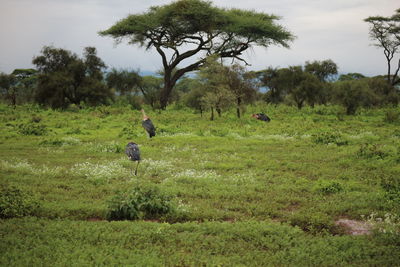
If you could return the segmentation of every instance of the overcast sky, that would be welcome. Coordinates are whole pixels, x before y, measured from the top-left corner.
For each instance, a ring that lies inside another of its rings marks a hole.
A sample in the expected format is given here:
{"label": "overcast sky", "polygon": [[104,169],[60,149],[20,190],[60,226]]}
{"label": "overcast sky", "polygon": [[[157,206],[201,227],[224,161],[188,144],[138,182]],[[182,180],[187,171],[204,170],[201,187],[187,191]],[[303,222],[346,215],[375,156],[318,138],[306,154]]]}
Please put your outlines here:
{"label": "overcast sky", "polygon": [[[0,72],[10,73],[16,68],[25,68],[34,67],[31,63],[33,57],[38,56],[43,46],[50,45],[69,50],[81,55],[84,47],[93,46],[97,48],[98,54],[109,67],[136,69],[143,71],[158,71],[161,67],[161,58],[154,50],[146,51],[142,48],[124,44],[115,45],[114,41],[110,38],[98,36],[98,31],[107,29],[119,20],[130,14],[145,12],[150,6],[167,4],[172,0],[0,0]],[[280,47],[256,48],[246,53],[245,59],[252,65],[248,69],[258,70],[270,67],[286,67],[290,65],[304,65],[305,61],[332,59],[339,67],[339,73],[358,72],[369,76],[386,73],[386,62],[382,50],[372,46],[368,34],[368,24],[362,21],[365,17],[376,15],[391,16],[400,5],[398,0],[213,0],[213,4],[220,7],[249,9],[281,16],[280,24],[284,26],[297,37],[289,49]]]}

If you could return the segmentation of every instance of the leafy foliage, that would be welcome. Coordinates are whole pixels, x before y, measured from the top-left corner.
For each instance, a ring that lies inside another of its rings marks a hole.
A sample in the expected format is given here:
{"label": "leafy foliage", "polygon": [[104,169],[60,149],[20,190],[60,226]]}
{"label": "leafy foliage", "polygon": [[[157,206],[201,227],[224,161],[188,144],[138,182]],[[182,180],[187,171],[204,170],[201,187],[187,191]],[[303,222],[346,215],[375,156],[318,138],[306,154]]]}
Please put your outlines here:
{"label": "leafy foliage", "polygon": [[31,122],[27,123],[19,124],[18,127],[18,132],[23,135],[34,135],[39,136],[44,135],[48,132],[46,126],[42,124]]}
{"label": "leafy foliage", "polygon": [[126,192],[117,194],[109,203],[108,220],[125,220],[148,219],[159,219],[166,215],[174,212],[174,207],[169,196],[165,195],[156,187],[150,188],[144,188],[136,187]]}
{"label": "leafy foliage", "polygon": [[28,193],[14,186],[7,186],[1,185],[0,190],[0,218],[4,219],[5,218],[13,218],[26,216],[30,215],[34,215],[40,207],[39,201]]}
{"label": "leafy foliage", "polygon": [[38,103],[50,106],[53,108],[65,108],[70,104],[79,105],[82,101],[89,105],[104,104],[111,97],[111,93],[102,81],[103,77],[102,71],[105,67],[104,62],[96,56],[96,49],[93,47],[86,47],[84,51],[84,59],[80,59],[77,55],[63,49],[58,49],[50,46],[46,46],[41,50],[42,55],[34,58],[33,62],[37,67],[39,72],[37,93],[35,98]]}
{"label": "leafy foliage", "polygon": [[395,206],[400,207],[400,178],[398,177],[391,176],[387,177],[383,177],[381,180],[381,185],[385,191],[385,195],[386,199],[395,205]]}
{"label": "leafy foliage", "polygon": [[341,184],[341,183],[333,181],[320,181],[316,187],[315,188],[316,191],[326,195],[331,194],[338,193],[344,190],[342,185]]}
{"label": "leafy foliage", "polygon": [[314,142],[318,144],[335,144],[339,146],[342,145],[347,145],[348,143],[348,141],[344,140],[342,134],[341,134],[337,132],[319,132],[321,133],[313,134],[312,137],[313,142]]}
{"label": "leafy foliage", "polygon": [[106,81],[109,88],[115,88],[117,92],[121,95],[126,95],[134,91],[140,85],[142,80],[140,76],[137,71],[119,70],[118,70],[114,68],[109,72],[107,73],[106,77]]}
{"label": "leafy foliage", "polygon": [[381,145],[374,144],[370,144],[366,143],[361,145],[360,148],[357,153],[358,157],[367,158],[372,158],[383,159],[389,155],[386,151],[383,150]]}

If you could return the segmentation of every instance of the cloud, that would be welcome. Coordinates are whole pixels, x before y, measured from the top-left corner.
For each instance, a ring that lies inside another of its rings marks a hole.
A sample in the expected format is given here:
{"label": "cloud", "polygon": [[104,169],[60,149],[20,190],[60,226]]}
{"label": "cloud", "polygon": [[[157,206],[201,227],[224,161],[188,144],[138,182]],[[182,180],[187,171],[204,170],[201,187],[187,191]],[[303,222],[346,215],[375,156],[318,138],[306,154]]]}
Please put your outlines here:
{"label": "cloud", "polygon": [[[129,14],[145,12],[150,6],[168,4],[171,0],[151,0],[147,1],[125,0],[2,0],[0,4],[0,33],[2,40],[0,44],[0,71],[9,72],[16,68],[31,67],[32,56],[37,56],[44,45],[54,45],[81,54],[85,46],[96,46],[100,57],[110,66],[120,68],[129,68],[155,71],[161,68],[161,59],[154,50],[146,51],[141,48],[122,43],[116,46],[111,38],[99,37],[98,31],[106,29]],[[256,48],[247,52],[247,59],[252,65],[251,69],[260,69],[269,66],[284,66],[304,64],[305,60],[321,60],[330,58],[339,65],[341,72],[359,72],[369,75],[373,75],[385,72],[385,60],[380,50],[370,45],[371,41],[368,36],[368,25],[362,21],[366,17],[379,14],[385,16],[391,15],[398,6],[398,0],[290,0],[270,1],[248,0],[214,0],[213,4],[220,7],[250,9],[282,16],[279,22],[297,36],[290,49],[278,47]]]}

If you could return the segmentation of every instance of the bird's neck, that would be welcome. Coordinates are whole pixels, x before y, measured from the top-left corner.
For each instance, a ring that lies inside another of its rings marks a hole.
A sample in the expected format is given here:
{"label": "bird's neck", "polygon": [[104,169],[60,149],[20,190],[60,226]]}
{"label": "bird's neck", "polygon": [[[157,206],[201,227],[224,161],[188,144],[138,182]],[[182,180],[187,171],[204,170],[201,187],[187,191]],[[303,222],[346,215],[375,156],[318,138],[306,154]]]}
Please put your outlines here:
{"label": "bird's neck", "polygon": [[144,110],[142,109],[141,111],[143,116],[143,120],[146,120],[150,118],[146,115],[146,114]]}

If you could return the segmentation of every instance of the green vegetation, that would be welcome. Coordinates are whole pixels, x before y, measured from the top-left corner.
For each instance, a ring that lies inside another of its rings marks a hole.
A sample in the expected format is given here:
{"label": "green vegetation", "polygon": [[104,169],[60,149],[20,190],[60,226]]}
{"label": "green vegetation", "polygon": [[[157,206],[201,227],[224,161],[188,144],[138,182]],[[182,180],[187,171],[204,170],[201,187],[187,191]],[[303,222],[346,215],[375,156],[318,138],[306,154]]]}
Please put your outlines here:
{"label": "green vegetation", "polygon": [[[0,182],[1,188],[0,265],[80,265],[133,265],[137,266],[206,265],[372,265],[395,266],[400,260],[400,186],[400,144],[399,121],[388,122],[386,113],[392,109],[361,109],[353,116],[345,115],[341,106],[294,107],[282,105],[273,106],[258,102],[248,107],[241,118],[236,117],[236,107],[227,110],[212,121],[189,109],[172,106],[161,112],[147,111],[157,129],[157,137],[149,139],[140,125],[141,112],[126,107],[106,106],[58,111],[29,105],[16,107],[0,106]],[[343,217],[372,224],[371,235],[353,236],[334,222]],[[132,175],[134,164],[124,155],[124,147],[131,140],[139,144],[143,158],[137,176]],[[19,125],[41,125],[47,130],[40,134],[26,134]],[[249,115],[260,111],[267,113],[273,119],[268,123],[255,120]]]}
{"label": "green vegetation", "polygon": [[[307,62],[303,65],[249,71],[239,64],[223,65],[224,57],[243,63],[242,53],[255,46],[288,45],[295,37],[276,22],[279,17],[258,12],[214,7],[210,2],[198,0],[178,0],[167,5],[152,7],[145,13],[128,16],[100,34],[156,50],[162,57],[163,69],[158,76],[140,76],[137,70],[108,69],[93,47],[85,47],[82,58],[68,50],[45,46],[33,62],[37,69],[16,69],[11,74],[0,73],[0,266],[27,266],[105,265],[120,266],[398,266],[400,261],[400,118],[399,64],[392,73],[390,62],[398,51],[399,10],[391,17],[371,17],[364,20],[371,24],[370,35],[384,51],[389,67],[386,77],[366,77],[358,72],[338,75],[338,66],[331,60]],[[132,174],[134,163],[123,154],[126,144],[132,140],[140,146],[142,160],[137,177]],[[142,117],[139,110],[144,107],[156,126],[158,134],[150,140],[141,126]],[[249,115],[260,112],[267,114],[272,119],[268,124]],[[190,58],[197,58],[186,66],[180,64]],[[197,71],[194,76],[184,77],[185,72]],[[210,120],[202,115],[211,111]],[[352,235],[361,232],[369,235]]]}

